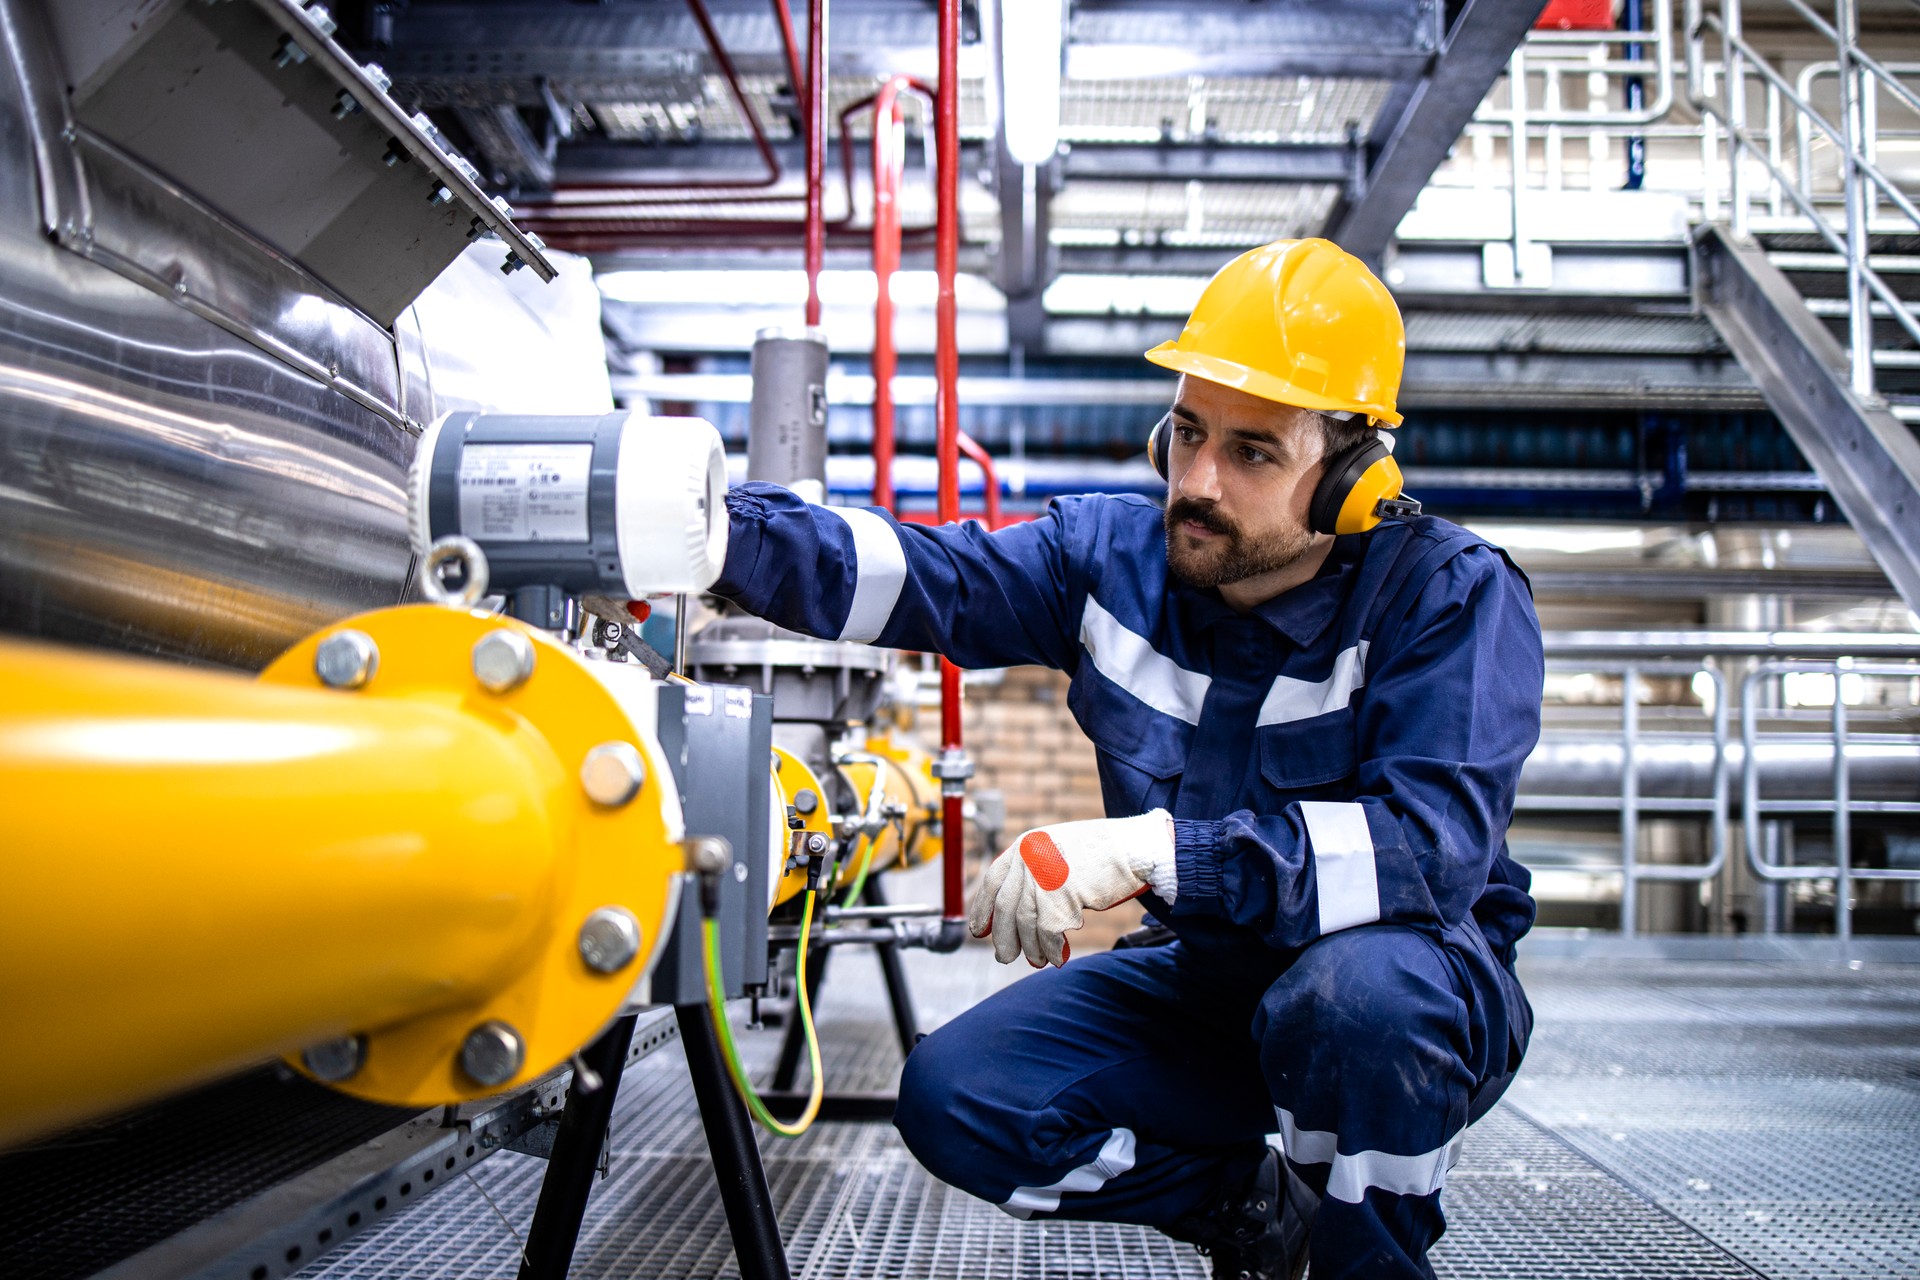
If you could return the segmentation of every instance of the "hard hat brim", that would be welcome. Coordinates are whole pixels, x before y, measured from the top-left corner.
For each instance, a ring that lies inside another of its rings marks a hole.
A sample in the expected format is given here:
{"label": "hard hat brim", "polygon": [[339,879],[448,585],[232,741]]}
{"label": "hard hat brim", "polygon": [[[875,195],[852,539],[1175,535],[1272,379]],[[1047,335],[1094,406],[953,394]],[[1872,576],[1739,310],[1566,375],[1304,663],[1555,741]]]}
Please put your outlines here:
{"label": "hard hat brim", "polygon": [[1402,415],[1382,405],[1339,400],[1305,390],[1278,376],[1218,357],[1180,349],[1178,342],[1168,341],[1146,352],[1145,359],[1164,368],[1199,378],[1281,404],[1319,411],[1360,413],[1367,415],[1382,427],[1398,427],[1403,421]]}

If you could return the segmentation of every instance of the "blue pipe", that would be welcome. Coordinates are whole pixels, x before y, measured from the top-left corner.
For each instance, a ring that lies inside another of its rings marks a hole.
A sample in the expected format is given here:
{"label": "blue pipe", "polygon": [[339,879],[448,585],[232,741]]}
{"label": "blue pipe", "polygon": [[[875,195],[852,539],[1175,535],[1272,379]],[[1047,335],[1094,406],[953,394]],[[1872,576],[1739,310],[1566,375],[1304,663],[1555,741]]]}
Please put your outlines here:
{"label": "blue pipe", "polygon": [[[1646,137],[1638,135],[1626,139],[1627,163],[1624,190],[1639,190],[1643,188],[1646,164]],[[1644,0],[1624,0],[1624,25],[1628,31],[1641,32],[1645,30]],[[1644,78],[1632,75],[1625,80],[1626,109],[1641,110],[1645,105],[1645,91]],[[1642,57],[1644,45],[1631,43],[1626,46],[1626,58],[1636,61]],[[1672,38],[1669,32],[1663,34],[1663,38]]]}

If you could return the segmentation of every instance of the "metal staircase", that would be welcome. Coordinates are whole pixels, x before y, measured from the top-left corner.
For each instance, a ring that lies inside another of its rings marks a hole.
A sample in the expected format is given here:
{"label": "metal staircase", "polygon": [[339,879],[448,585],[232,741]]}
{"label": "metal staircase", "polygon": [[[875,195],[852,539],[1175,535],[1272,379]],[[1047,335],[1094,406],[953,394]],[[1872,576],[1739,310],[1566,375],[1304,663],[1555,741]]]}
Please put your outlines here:
{"label": "metal staircase", "polygon": [[[1725,187],[1710,169],[1693,248],[1697,299],[1911,608],[1920,609],[1920,331],[1920,211],[1913,188],[1889,176],[1878,155],[1885,139],[1920,137],[1920,64],[1881,61],[1862,38],[1858,0],[1835,0],[1831,19],[1802,0],[1786,0],[1785,12],[1803,24],[1821,50],[1815,61],[1761,50],[1744,35],[1743,0],[1689,0],[1686,13],[1688,89],[1692,105],[1727,137]],[[1786,48],[1775,29],[1768,49]]]}

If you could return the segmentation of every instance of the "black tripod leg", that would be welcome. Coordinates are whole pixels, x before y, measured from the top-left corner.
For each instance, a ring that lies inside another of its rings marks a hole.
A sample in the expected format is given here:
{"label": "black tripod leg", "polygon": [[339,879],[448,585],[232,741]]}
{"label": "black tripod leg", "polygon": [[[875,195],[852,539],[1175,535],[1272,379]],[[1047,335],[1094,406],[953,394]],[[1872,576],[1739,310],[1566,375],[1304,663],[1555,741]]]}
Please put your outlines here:
{"label": "black tripod leg", "polygon": [[[911,1053],[919,1037],[916,1015],[897,943],[887,942],[876,946],[890,1003],[892,1015],[903,1056]],[[867,880],[863,897],[873,906],[886,906],[885,896],[878,877]]]}
{"label": "black tripod leg", "polygon": [[619,1016],[607,1031],[581,1053],[581,1059],[600,1080],[599,1087],[584,1092],[578,1070],[569,1089],[567,1105],[558,1126],[519,1273],[520,1280],[564,1280],[571,1263],[636,1022],[636,1014]]}
{"label": "black tripod leg", "polygon": [[[785,1026],[781,1047],[771,1085],[772,1092],[785,1092],[792,1089],[805,1046],[805,1033],[797,1002]],[[821,947],[809,956],[808,997],[817,1017],[819,994],[831,949]]]}
{"label": "black tripod leg", "polygon": [[747,1112],[728,1078],[709,1010],[705,1005],[675,1006],[685,1052],[742,1280],[789,1280],[789,1272],[765,1174]]}

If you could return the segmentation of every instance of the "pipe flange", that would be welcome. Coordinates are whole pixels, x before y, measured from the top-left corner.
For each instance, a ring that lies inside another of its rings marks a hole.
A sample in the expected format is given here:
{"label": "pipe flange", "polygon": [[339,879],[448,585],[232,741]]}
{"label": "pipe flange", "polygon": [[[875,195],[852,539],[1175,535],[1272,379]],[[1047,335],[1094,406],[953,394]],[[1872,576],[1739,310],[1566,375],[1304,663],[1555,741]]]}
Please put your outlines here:
{"label": "pipe flange", "polygon": [[[491,973],[449,973],[445,1001],[431,1012],[400,1022],[358,1029],[356,1061],[348,1072],[338,1052],[316,1055],[313,1046],[286,1059],[297,1070],[352,1095],[384,1104],[430,1107],[476,1100],[528,1083],[563,1065],[617,1016],[659,952],[684,859],[682,818],[676,791],[655,781],[672,776],[650,720],[651,701],[624,687],[617,691],[588,663],[542,632],[511,619],[429,605],[410,605],[364,614],[309,637],[285,652],[260,676],[264,682],[306,689],[325,687],[314,660],[321,640],[348,626],[368,637],[380,654],[379,676],[353,695],[370,703],[388,699],[460,708],[491,732],[501,753],[517,753],[550,820],[551,844],[515,852],[544,866],[549,893],[500,904],[498,917],[472,921],[473,928],[517,936],[516,959]],[[508,628],[536,659],[507,699],[477,690],[473,659],[477,643]],[[580,763],[610,742],[619,744],[629,774],[642,778],[625,803],[610,806],[583,786]],[[646,955],[617,956],[629,935],[650,945]],[[508,1053],[503,1028],[510,1030],[519,1052]],[[609,919],[621,937],[606,937]],[[434,909],[427,894],[420,910]]]}

